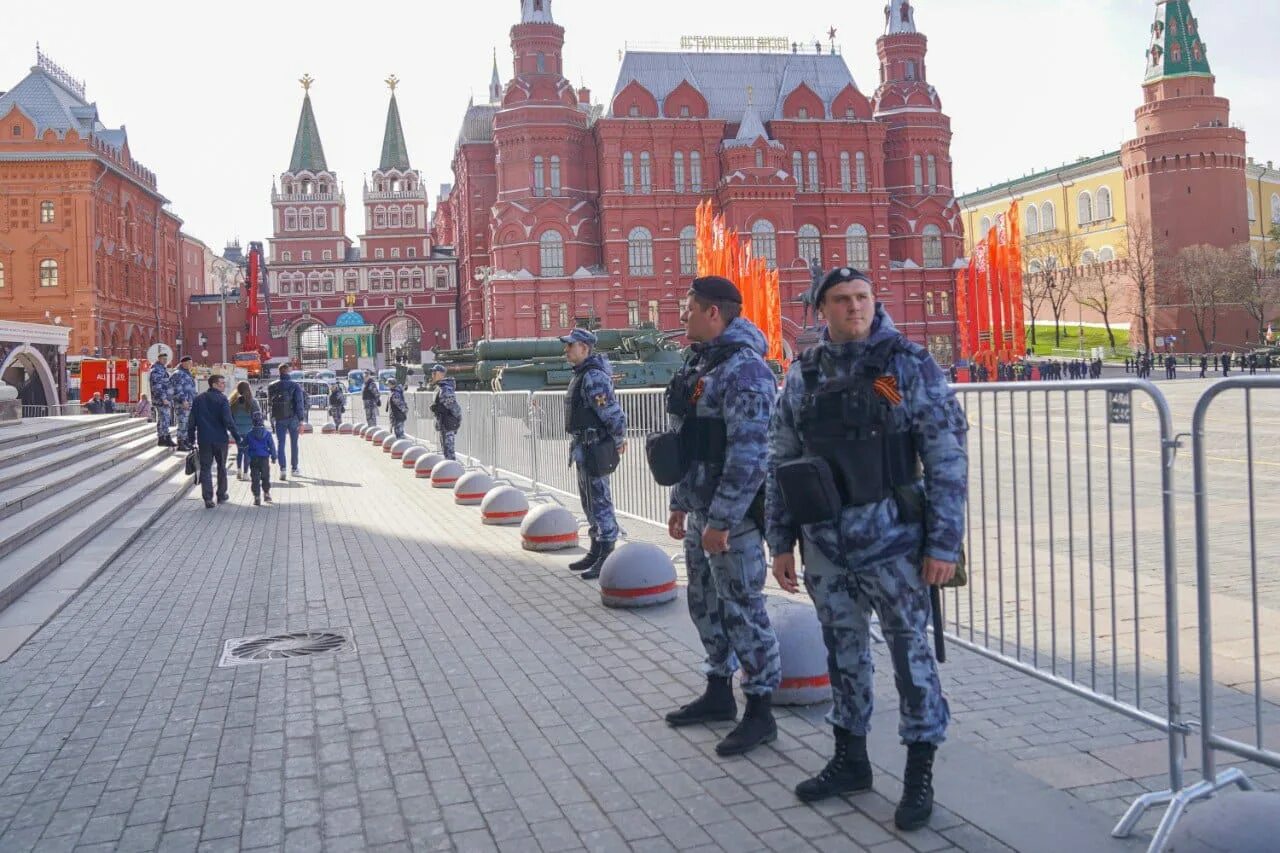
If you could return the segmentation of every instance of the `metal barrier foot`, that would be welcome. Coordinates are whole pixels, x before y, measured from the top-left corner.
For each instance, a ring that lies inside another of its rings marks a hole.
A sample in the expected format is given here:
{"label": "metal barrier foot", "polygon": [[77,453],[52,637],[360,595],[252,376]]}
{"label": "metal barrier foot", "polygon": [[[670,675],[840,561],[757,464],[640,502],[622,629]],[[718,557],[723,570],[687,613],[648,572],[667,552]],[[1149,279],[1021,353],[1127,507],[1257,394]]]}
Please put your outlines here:
{"label": "metal barrier foot", "polygon": [[1241,769],[1232,767],[1221,772],[1212,780],[1201,781],[1178,792],[1164,791],[1146,794],[1136,799],[1112,832],[1113,837],[1120,838],[1128,837],[1142,816],[1149,808],[1166,803],[1170,804],[1154,833],[1147,853],[1162,853],[1175,826],[1189,805],[1199,800],[1211,797],[1219,791],[1234,785],[1243,790],[1253,790],[1255,786]]}

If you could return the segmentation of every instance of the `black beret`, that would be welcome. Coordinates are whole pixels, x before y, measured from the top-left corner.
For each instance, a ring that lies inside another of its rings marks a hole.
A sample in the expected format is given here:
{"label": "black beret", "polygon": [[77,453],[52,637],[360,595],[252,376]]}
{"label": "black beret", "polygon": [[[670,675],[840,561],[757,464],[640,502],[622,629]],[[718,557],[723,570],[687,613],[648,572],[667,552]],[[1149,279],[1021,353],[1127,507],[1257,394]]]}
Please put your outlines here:
{"label": "black beret", "polygon": [[725,278],[717,276],[707,276],[694,279],[691,290],[697,295],[709,301],[742,304],[743,300],[741,293],[734,283]]}
{"label": "black beret", "polygon": [[820,305],[827,289],[837,284],[852,281],[865,281],[874,288],[873,282],[866,274],[852,267],[839,267],[832,270],[827,274],[814,292],[812,301],[815,306]]}

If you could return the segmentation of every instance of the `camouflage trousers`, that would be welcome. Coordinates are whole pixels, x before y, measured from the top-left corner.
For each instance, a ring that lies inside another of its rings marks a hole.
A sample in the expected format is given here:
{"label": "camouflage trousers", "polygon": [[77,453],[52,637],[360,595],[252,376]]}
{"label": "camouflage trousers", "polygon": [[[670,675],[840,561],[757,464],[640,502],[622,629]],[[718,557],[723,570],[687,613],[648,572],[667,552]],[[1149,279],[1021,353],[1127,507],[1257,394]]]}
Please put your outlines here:
{"label": "camouflage trousers", "polygon": [[456,458],[455,449],[456,431],[442,431],[437,434],[439,434],[441,450],[446,459],[454,460]]}
{"label": "camouflage trousers", "polygon": [[171,426],[171,406],[167,403],[154,403],[153,408],[155,415],[157,437],[161,439],[168,437]]}
{"label": "camouflage trousers", "polygon": [[376,403],[365,402],[364,406],[366,414],[366,423],[370,426],[377,426],[377,418],[379,409]]}
{"label": "camouflage trousers", "polygon": [[904,744],[923,742],[938,744],[944,741],[950,713],[942,691],[932,646],[927,631],[931,616],[928,588],[921,579],[918,559],[910,554],[851,569],[833,562],[812,542],[805,542],[804,583],[815,604],[827,650],[834,704],[826,720],[859,736],[869,731],[873,708],[873,659],[868,621],[873,608],[877,614],[889,651],[899,698],[899,734]]}
{"label": "camouflage trousers", "polygon": [[188,421],[192,406],[190,402],[182,401],[175,401],[173,405],[176,419],[178,441],[186,442]]}
{"label": "camouflage trousers", "polygon": [[619,528],[617,523],[612,500],[609,479],[605,477],[592,477],[585,472],[582,465],[577,465],[577,485],[583,511],[589,526],[589,535],[593,541],[614,542],[619,538]]}
{"label": "camouflage trousers", "polygon": [[701,513],[688,513],[684,546],[688,580],[688,608],[707,654],[703,669],[708,676],[731,677],[740,665],[743,671],[742,690],[749,695],[771,694],[781,683],[781,665],[778,641],[770,623],[763,594],[766,566],[762,536],[754,522],[746,519],[730,531],[729,552],[709,556],[701,545],[706,519]]}
{"label": "camouflage trousers", "polygon": [[397,439],[401,439],[405,438],[405,425],[406,421],[392,419],[391,426],[394,434]]}

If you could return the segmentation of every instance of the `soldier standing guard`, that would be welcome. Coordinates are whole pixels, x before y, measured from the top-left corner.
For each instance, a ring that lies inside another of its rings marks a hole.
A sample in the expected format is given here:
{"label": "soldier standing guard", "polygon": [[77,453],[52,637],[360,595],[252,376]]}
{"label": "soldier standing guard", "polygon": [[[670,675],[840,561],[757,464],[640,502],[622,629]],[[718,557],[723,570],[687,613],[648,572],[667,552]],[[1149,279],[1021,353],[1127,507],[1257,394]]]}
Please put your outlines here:
{"label": "soldier standing guard", "polygon": [[[694,279],[682,316],[694,355],[667,388],[667,406],[675,431],[655,438],[647,449],[658,482],[674,484],[670,499],[669,536],[683,541],[688,577],[688,607],[707,654],[703,669],[709,682],[702,697],[665,716],[672,727],[737,719],[737,707],[731,680],[740,664],[743,671],[742,688],[748,702],[742,720],[715,748],[721,756],[742,754],[778,736],[771,708],[772,695],[782,682],[779,645],[767,614],[763,593],[767,570],[763,545],[763,487],[766,474],[767,431],[776,393],[776,380],[763,358],[767,346],[762,331],[741,315],[742,295],[728,279],[712,276]],[[665,464],[675,471],[675,479],[660,470]]]}
{"label": "soldier standing guard", "polygon": [[431,382],[437,389],[435,397],[430,407],[436,422],[442,452],[447,459],[455,460],[455,444],[456,434],[462,423],[462,411],[456,397],[456,382],[451,378],[447,378],[447,370],[443,364],[434,364],[431,370]]}
{"label": "soldier standing guard", "polygon": [[158,354],[156,363],[152,365],[149,374],[149,382],[151,390],[152,404],[155,411],[158,446],[165,447],[175,447],[175,443],[169,432],[171,424],[172,405],[171,407],[172,387],[169,373],[167,369],[168,353],[163,351]]}
{"label": "soldier standing guard", "polygon": [[182,451],[190,449],[186,439],[188,420],[197,392],[197,386],[195,378],[191,372],[192,358],[184,355],[180,360],[178,368],[171,377],[173,405],[177,422],[178,446]]}
{"label": "soldier standing guard", "polygon": [[923,347],[905,340],[874,296],[871,280],[853,268],[840,268],[827,275],[814,300],[828,324],[821,343],[791,365],[771,424],[767,516],[775,579],[789,592],[798,591],[793,547],[801,537],[805,586],[815,603],[827,648],[834,703],[828,718],[834,729],[836,753],[823,771],[796,787],[797,796],[807,802],[872,788],[872,771],[865,748],[874,698],[868,616],[874,607],[887,640],[900,699],[900,735],[908,751],[902,798],[895,815],[896,826],[906,831],[926,826],[933,809],[932,767],[936,748],[944,740],[949,716],[927,630],[931,611],[929,586],[949,582],[955,572],[963,538],[967,487],[966,418],[938,365]]}
{"label": "soldier standing guard", "polygon": [[565,356],[573,368],[574,376],[565,398],[565,428],[570,437],[570,463],[576,466],[578,490],[584,514],[587,519],[591,544],[587,554],[569,565],[570,571],[582,571],[581,579],[588,580],[599,578],[605,560],[614,550],[619,534],[608,477],[613,472],[626,448],[625,440],[627,420],[614,392],[611,366],[605,356],[592,352],[598,337],[586,328],[575,328],[570,334],[559,338],[564,345]]}

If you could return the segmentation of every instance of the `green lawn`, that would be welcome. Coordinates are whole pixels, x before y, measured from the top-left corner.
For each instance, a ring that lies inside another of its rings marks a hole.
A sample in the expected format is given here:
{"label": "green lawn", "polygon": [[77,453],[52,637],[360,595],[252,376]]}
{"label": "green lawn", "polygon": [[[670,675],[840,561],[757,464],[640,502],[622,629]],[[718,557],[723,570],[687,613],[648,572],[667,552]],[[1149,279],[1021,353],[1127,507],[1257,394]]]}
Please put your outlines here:
{"label": "green lawn", "polygon": [[[1080,328],[1077,324],[1065,321],[1060,325],[1061,343],[1055,345],[1053,322],[1036,324],[1037,343],[1032,347],[1029,326],[1026,339],[1028,350],[1039,356],[1056,356],[1065,357],[1079,350],[1079,336]],[[1110,342],[1105,328],[1084,326],[1083,331],[1084,350],[1087,354],[1092,347],[1110,348]],[[1129,333],[1127,327],[1112,326],[1119,354],[1123,357],[1128,354]],[[1059,352],[1054,352],[1056,345]]]}

